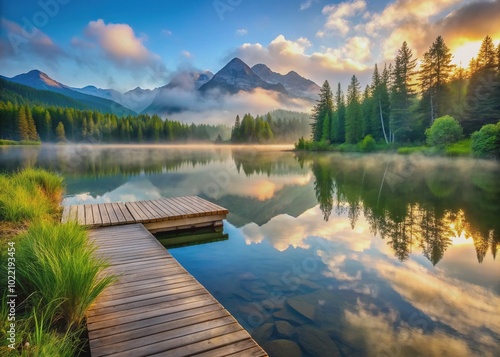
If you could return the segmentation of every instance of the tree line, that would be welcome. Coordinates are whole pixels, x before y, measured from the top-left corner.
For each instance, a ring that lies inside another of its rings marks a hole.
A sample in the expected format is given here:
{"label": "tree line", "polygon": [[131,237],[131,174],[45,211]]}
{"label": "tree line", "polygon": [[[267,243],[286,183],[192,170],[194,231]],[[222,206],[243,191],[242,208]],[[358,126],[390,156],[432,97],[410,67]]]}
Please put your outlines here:
{"label": "tree line", "polygon": [[298,113],[280,110],[278,110],[266,114],[265,116],[258,116],[254,117],[250,114],[245,114],[241,120],[239,115],[237,115],[231,131],[230,143],[259,143],[261,144],[283,142],[292,142],[302,135],[307,132],[309,124],[309,120],[303,117],[303,113]]}
{"label": "tree line", "polygon": [[319,94],[319,99],[313,109],[311,127],[313,142],[325,145],[346,143],[355,145],[369,135],[378,142],[391,143],[420,142],[425,141],[425,130],[431,126],[437,118],[448,115],[459,121],[465,134],[469,135],[487,124],[494,124],[500,120],[500,43],[496,48],[491,37],[486,36],[476,57],[472,60],[467,69],[452,64],[452,54],[442,37],[438,36],[421,60],[420,67],[417,71],[417,61],[407,43],[404,41],[393,62],[381,70],[375,65],[371,82],[363,91],[356,75],[352,75],[346,97],[339,82],[334,93],[328,81],[324,82]]}
{"label": "tree line", "polygon": [[97,111],[51,106],[47,107],[35,105],[31,106],[27,104],[23,105],[0,101],[0,139],[52,142],[79,141],[102,142],[122,142],[126,143],[135,142],[175,142],[198,141],[210,141],[219,134],[225,135],[229,128],[223,125],[187,124],[167,119],[163,120],[157,115],[151,115],[143,114],[135,116],[130,116],[119,117],[115,114],[103,113]]}

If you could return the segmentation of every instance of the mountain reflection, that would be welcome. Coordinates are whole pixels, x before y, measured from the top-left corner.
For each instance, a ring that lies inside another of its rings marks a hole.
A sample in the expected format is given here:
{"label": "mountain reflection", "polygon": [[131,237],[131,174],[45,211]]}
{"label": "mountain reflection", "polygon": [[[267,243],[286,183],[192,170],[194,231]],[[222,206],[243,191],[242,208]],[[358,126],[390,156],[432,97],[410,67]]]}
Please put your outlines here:
{"label": "mountain reflection", "polygon": [[417,249],[421,250],[424,256],[435,265],[442,259],[453,238],[463,237],[473,240],[480,264],[489,250],[495,259],[500,242],[500,195],[499,166],[495,163],[462,159],[451,160],[438,158],[406,157],[386,155],[359,156],[332,154],[300,154],[295,157],[301,165],[309,165],[315,180],[314,187],[316,196],[325,221],[329,219],[334,210],[336,215],[347,214],[353,230],[362,212],[366,219],[373,235],[379,234],[394,251],[397,258],[401,261],[407,260],[412,252]]}

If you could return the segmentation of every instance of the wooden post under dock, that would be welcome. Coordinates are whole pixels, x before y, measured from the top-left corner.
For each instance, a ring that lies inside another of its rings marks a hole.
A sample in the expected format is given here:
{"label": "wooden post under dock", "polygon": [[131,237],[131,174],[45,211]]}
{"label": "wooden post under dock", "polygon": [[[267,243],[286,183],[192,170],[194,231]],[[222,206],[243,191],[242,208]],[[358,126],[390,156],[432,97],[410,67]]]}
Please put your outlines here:
{"label": "wooden post under dock", "polygon": [[96,254],[109,262],[108,272],[117,276],[117,280],[100,295],[87,313],[87,323],[91,356],[149,356],[153,355],[173,357],[198,356],[202,357],[245,356],[263,357],[268,356],[249,334],[213,296],[172,257],[150,232],[221,225],[228,211],[221,207],[195,196],[146,201],[69,206],[64,208],[62,222],[74,221],[93,228],[89,232],[89,238],[96,246]]}

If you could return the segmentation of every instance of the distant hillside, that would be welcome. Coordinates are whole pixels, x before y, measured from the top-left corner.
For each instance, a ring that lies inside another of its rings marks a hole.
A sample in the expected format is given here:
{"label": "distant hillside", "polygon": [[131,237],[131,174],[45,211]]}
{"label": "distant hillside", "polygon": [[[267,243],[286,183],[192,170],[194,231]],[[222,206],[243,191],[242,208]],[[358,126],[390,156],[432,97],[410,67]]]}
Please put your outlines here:
{"label": "distant hillside", "polygon": [[33,70],[29,72],[21,74],[11,78],[3,77],[8,81],[31,87],[35,89],[51,91],[72,98],[93,109],[105,113],[113,113],[120,116],[127,115],[135,115],[137,113],[111,100],[82,93],[72,89],[68,86],[58,82],[51,78],[46,74],[37,70]]}
{"label": "distant hillside", "polygon": [[55,106],[73,108],[81,110],[89,110],[93,109],[92,107],[79,101],[61,94],[46,90],[40,90],[24,85],[16,83],[0,78],[0,101],[7,102],[9,101],[16,105],[22,105],[26,104],[46,106]]}

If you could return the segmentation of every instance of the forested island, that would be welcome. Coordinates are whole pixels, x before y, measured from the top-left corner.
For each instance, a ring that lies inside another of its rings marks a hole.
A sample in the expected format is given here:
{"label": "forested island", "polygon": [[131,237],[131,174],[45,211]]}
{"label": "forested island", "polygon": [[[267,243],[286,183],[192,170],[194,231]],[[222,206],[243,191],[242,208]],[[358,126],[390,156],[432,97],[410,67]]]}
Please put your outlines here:
{"label": "forested island", "polygon": [[[336,86],[335,95],[327,80],[322,86],[319,99],[313,110],[311,127],[312,131],[311,140],[301,138],[296,145],[297,150],[373,151],[392,147],[420,145],[426,141],[431,146],[444,148],[455,143],[457,154],[469,154],[471,145],[475,154],[500,157],[500,100],[500,44],[496,48],[490,35],[484,38],[479,52],[466,68],[452,65],[452,54],[442,37],[438,36],[423,57],[417,71],[417,60],[405,41],[392,64],[386,65],[381,72],[375,64],[371,83],[362,90],[356,75],[352,77],[345,96],[340,83]],[[466,140],[472,136],[472,143]]]}

